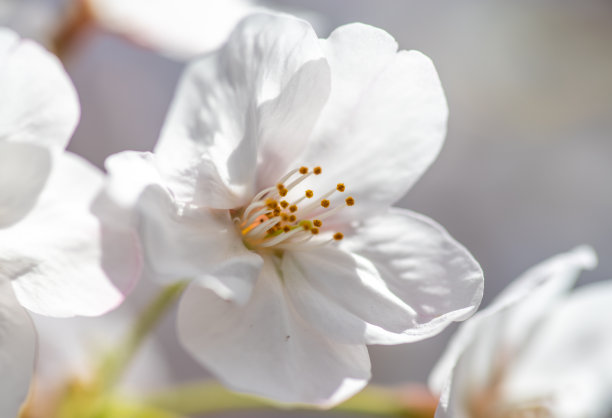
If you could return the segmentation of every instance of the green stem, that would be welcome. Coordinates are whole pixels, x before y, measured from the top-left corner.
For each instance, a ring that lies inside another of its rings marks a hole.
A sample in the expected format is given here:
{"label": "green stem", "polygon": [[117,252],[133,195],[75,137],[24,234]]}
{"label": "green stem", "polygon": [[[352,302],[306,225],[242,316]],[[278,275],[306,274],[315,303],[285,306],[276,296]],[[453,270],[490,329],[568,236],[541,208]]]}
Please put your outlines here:
{"label": "green stem", "polygon": [[113,387],[121,377],[126,368],[145,340],[180,296],[187,285],[187,281],[182,281],[167,286],[153,299],[140,315],[124,342],[103,361],[100,373],[101,378],[100,382],[103,389],[107,390]]}
{"label": "green stem", "polygon": [[[196,415],[243,410],[271,409],[280,408],[273,403],[254,397],[233,393],[225,389],[220,384],[209,382],[194,382],[152,394],[144,400],[146,404],[181,415]],[[342,404],[335,407],[332,411],[345,412],[356,414],[366,414],[371,416],[413,418],[433,417],[433,410],[419,407],[411,407],[403,402],[398,390],[370,385],[361,392]],[[302,407],[301,410],[318,411],[313,408]]]}

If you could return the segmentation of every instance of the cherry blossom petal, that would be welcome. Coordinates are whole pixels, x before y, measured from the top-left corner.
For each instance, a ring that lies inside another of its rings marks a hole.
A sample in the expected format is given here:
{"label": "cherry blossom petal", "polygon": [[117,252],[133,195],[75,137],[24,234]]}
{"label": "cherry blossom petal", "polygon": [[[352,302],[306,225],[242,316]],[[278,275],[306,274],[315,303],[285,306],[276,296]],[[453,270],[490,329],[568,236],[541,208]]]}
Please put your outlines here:
{"label": "cherry blossom petal", "polygon": [[313,185],[313,190],[328,190],[341,181],[346,183],[348,193],[355,197],[357,203],[347,216],[358,217],[385,208],[402,197],[419,178],[437,156],[445,136],[448,110],[444,94],[436,71],[429,58],[416,51],[397,51],[397,44],[391,36],[382,30],[362,24],[350,24],[337,29],[321,43],[331,69],[331,93],[306,152],[300,160],[305,164],[322,166],[324,174],[316,179],[323,184]]}
{"label": "cherry blossom petal", "polygon": [[141,195],[146,188],[152,185],[163,185],[154,154],[143,152],[126,151],[109,156],[105,162],[105,167],[108,173],[105,186],[92,205],[92,211],[107,223],[121,229],[129,229],[134,227],[137,222],[135,208]]}
{"label": "cherry blossom petal", "polygon": [[[30,381],[33,371],[35,357],[36,335],[32,322],[25,310],[20,306],[13,292],[11,284],[8,280],[0,278],[0,376],[0,414],[4,417],[16,417],[28,393]],[[3,268],[0,264],[0,273]]]}
{"label": "cherry blossom petal", "polygon": [[368,339],[368,344],[394,344],[417,341],[436,335],[452,322],[465,320],[476,311],[482,299],[484,280],[483,273],[478,263],[468,251],[454,239],[436,222],[422,215],[402,209],[390,209],[387,213],[367,220],[356,228],[343,242],[345,247],[371,261],[384,281],[386,287],[413,310],[409,325],[401,334],[391,335],[371,335]]}
{"label": "cherry blossom petal", "polygon": [[98,21],[111,30],[121,34],[146,47],[158,50],[172,57],[183,59],[216,49],[227,39],[235,25],[244,17],[259,9],[247,0],[225,0],[221,2],[212,2],[197,0],[88,0]]}
{"label": "cherry blossom petal", "polygon": [[[288,166],[303,149],[329,93],[329,67],[323,58],[316,35],[307,22],[285,16],[259,14],[246,18],[236,29],[222,49],[195,62],[188,68],[179,87],[156,150],[177,199],[227,209],[243,205],[256,192],[255,185],[269,186],[288,170]],[[228,190],[222,193],[210,193],[220,188]]]}
{"label": "cherry blossom petal", "polygon": [[612,409],[612,356],[612,335],[609,328],[612,323],[612,281],[607,281],[589,285],[576,290],[554,309],[548,311],[529,344],[513,364],[504,388],[504,399],[519,401],[535,397],[551,398],[556,417],[574,417],[578,416],[601,417],[607,416]]}
{"label": "cherry blossom petal", "polygon": [[18,221],[27,215],[36,202],[48,178],[51,168],[51,155],[47,149],[33,144],[6,142],[0,142],[0,228],[4,228]]}
{"label": "cherry blossom petal", "polygon": [[150,274],[159,280],[173,282],[179,279],[198,279],[202,285],[216,291],[220,297],[234,300],[244,303],[249,297],[253,284],[260,272],[262,261],[260,256],[245,247],[231,219],[228,211],[217,211],[204,208],[178,207],[169,195],[159,187],[153,186],[144,191],[138,205],[139,214],[138,231],[145,247],[145,258]]}
{"label": "cherry blossom petal", "polygon": [[483,277],[480,267],[470,254],[438,225],[425,217],[402,210],[391,210],[388,214],[368,221],[354,232],[339,249],[326,247],[312,251],[296,251],[283,257],[283,271],[288,292],[300,314],[329,335],[342,340],[372,344],[396,344],[416,341],[436,335],[449,324],[469,317],[477,308],[482,297]]}
{"label": "cherry blossom petal", "polygon": [[122,295],[110,281],[102,266],[102,262],[125,266],[128,270],[118,269],[122,273],[133,274],[138,264],[137,246],[119,242],[125,249],[116,260],[108,260],[103,253],[101,238],[101,227],[98,220],[87,210],[102,184],[102,176],[100,172],[80,158],[66,153],[54,160],[54,169],[46,187],[32,211],[23,221],[0,231],[0,278],[11,279],[18,299],[23,306],[34,312],[45,315],[61,317],[78,315],[91,316],[99,315],[117,306],[123,299]]}
{"label": "cherry blossom petal", "polygon": [[61,63],[55,56],[33,41],[19,39],[15,33],[7,29],[0,29],[0,91],[2,95],[0,102],[0,141],[21,141],[65,148],[77,124],[80,113],[76,91]]}
{"label": "cherry blossom petal", "polygon": [[290,301],[286,298],[282,282],[270,260],[265,263],[250,301],[244,307],[225,300],[195,283],[187,289],[180,303],[178,318],[178,332],[180,340],[189,352],[227,385],[235,390],[267,397],[280,402],[296,404],[306,403],[328,406],[338,403],[353,395],[365,385],[370,376],[370,364],[366,346],[337,343],[318,332],[297,315]]}
{"label": "cherry blossom petal", "polygon": [[594,268],[596,264],[596,256],[590,247],[578,247],[572,251],[558,255],[528,270],[500,294],[490,306],[462,325],[452,339],[446,351],[430,375],[429,384],[434,393],[441,393],[441,398],[436,417],[465,417],[465,400],[470,392],[489,386],[501,367],[515,356],[516,351],[527,344],[526,340],[532,333],[534,327],[548,311],[554,307],[572,286],[581,270]]}

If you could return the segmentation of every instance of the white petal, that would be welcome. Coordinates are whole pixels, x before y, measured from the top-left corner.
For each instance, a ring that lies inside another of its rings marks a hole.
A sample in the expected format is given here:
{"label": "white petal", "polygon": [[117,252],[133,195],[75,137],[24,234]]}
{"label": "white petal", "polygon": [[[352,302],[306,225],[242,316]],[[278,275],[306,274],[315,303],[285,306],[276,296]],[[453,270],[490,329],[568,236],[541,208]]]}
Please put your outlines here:
{"label": "white petal", "polygon": [[[400,198],[418,179],[436,157],[442,145],[446,131],[447,106],[442,88],[435,69],[429,58],[416,51],[397,51],[397,44],[390,35],[379,29],[361,24],[350,24],[337,29],[322,44],[332,72],[332,89],[330,97],[316,128],[307,152],[303,157],[304,163],[322,166],[324,174],[316,178],[331,188],[338,182],[345,182],[348,193],[355,197],[357,203],[348,214],[358,216],[389,205]],[[319,186],[325,190],[329,187]]]}
{"label": "white petal", "polygon": [[184,59],[216,49],[225,41],[236,24],[245,16],[258,9],[247,0],[225,0],[221,2],[212,2],[197,0],[89,0],[99,21],[106,27],[127,37],[144,46],[158,50],[172,57]]}
{"label": "white petal", "polygon": [[300,315],[336,339],[373,344],[396,344],[416,341],[436,335],[451,322],[465,319],[476,310],[482,297],[483,277],[480,267],[470,254],[438,225],[425,217],[402,210],[392,210],[385,215],[370,220],[349,234],[339,249],[331,245],[312,251],[298,251],[284,254],[282,267],[288,292]]}
{"label": "white petal", "polygon": [[0,376],[0,414],[4,417],[16,417],[23,402],[27,396],[34,365],[36,341],[36,336],[32,322],[26,312],[19,304],[14,295],[10,282],[5,279],[0,278]]}
{"label": "white petal", "polygon": [[110,260],[102,253],[101,228],[98,220],[89,211],[89,206],[102,183],[101,173],[82,159],[67,153],[54,160],[54,169],[46,187],[32,212],[18,224],[0,231],[0,278],[11,279],[16,294],[21,304],[34,312],[50,316],[99,315],[117,306],[124,299],[108,277],[101,263],[122,263],[132,275],[137,268],[137,248],[127,242],[117,243],[127,250],[120,254],[114,254],[121,259]]}
{"label": "white petal", "polygon": [[359,391],[367,382],[370,376],[370,363],[365,346],[336,343],[320,334],[297,315],[287,298],[281,280],[268,259],[248,304],[242,307],[218,297],[213,293],[194,284],[185,293],[179,307],[178,330],[180,340],[190,353],[232,389],[269,398],[280,402],[331,406],[344,400]]}
{"label": "white petal", "polygon": [[368,340],[369,344],[392,344],[417,341],[437,334],[453,321],[461,321],[471,316],[479,306],[483,293],[484,277],[479,264],[465,248],[455,240],[436,222],[422,215],[405,210],[393,209],[380,216],[367,220],[361,225],[343,242],[345,247],[371,261],[389,289],[394,294],[413,310],[409,325],[401,334],[391,335],[371,335]]}
{"label": "white petal", "polygon": [[5,142],[0,142],[0,228],[4,228],[18,221],[27,215],[36,202],[46,182],[51,169],[51,156],[48,149],[32,144]]}
{"label": "white petal", "polygon": [[612,407],[612,355],[612,335],[609,328],[612,323],[612,282],[608,281],[589,285],[576,290],[553,310],[549,310],[530,343],[522,352],[520,358],[514,363],[507,380],[505,395],[510,400],[519,400],[540,395],[547,397],[553,394],[554,399],[553,403],[559,411],[555,416],[569,417],[573,416],[606,417]]}
{"label": "white petal", "polygon": [[[302,150],[329,92],[329,68],[324,60],[316,36],[308,23],[290,17],[260,14],[246,18],[236,29],[222,49],[192,64],[184,75],[171,108],[156,151],[164,169],[172,181],[171,188],[179,200],[199,202],[215,208],[233,208],[243,205],[255,192],[256,184],[268,186],[288,170],[288,165]],[[256,169],[259,164],[261,173],[257,176]]]}
{"label": "white petal", "polygon": [[0,99],[0,140],[21,141],[65,148],[77,124],[80,113],[77,94],[73,85],[59,60],[33,41],[21,40],[13,33],[6,29],[0,29],[0,91],[3,95]]}
{"label": "white petal", "polygon": [[391,292],[372,263],[363,257],[343,251],[330,246],[308,251],[286,252],[283,257],[282,270],[289,296],[301,316],[330,337],[342,341],[365,344],[367,337],[366,329],[381,327],[391,332],[400,333],[408,328],[415,314],[411,307],[406,305],[395,295]]}
{"label": "white petal", "polygon": [[127,151],[109,156],[105,162],[105,167],[108,173],[105,186],[94,202],[92,211],[107,223],[123,229],[129,229],[135,226],[135,208],[143,191],[150,185],[161,185],[162,182],[154,155],[150,153]]}
{"label": "white petal", "polygon": [[558,302],[572,285],[581,270],[593,268],[596,263],[595,255],[589,247],[578,247],[572,251],[558,255],[530,269],[514,282],[487,308],[462,325],[452,339],[446,351],[430,375],[429,384],[433,392],[442,394],[440,408],[458,416],[465,403],[466,392],[479,390],[489,385],[493,375],[499,370],[500,365],[510,363],[515,351],[524,346],[535,325],[541,320],[542,316]]}
{"label": "white petal", "polygon": [[198,279],[204,285],[216,291],[223,298],[244,301],[248,299],[252,286],[258,275],[261,268],[262,260],[260,256],[246,248],[242,242],[240,234],[233,224],[228,211],[216,211],[207,209],[178,206],[167,193],[159,187],[154,186],[145,190],[138,203],[139,218],[138,231],[144,250],[146,264],[150,273],[159,280],[174,282],[178,279]]}

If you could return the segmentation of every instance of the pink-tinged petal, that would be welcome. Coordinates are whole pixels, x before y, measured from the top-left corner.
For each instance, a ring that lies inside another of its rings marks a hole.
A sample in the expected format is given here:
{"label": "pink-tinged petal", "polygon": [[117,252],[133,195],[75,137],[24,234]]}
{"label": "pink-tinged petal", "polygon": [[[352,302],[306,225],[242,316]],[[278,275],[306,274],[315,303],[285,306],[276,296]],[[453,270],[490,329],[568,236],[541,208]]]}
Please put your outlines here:
{"label": "pink-tinged petal", "polygon": [[13,292],[11,284],[8,280],[0,278],[0,376],[0,415],[8,418],[18,416],[21,405],[25,400],[28,393],[30,381],[33,371],[35,357],[36,335],[32,322],[25,310],[20,306]]}
{"label": "pink-tinged petal", "polygon": [[325,185],[318,185],[316,189],[327,190],[334,187],[337,182],[345,182],[348,193],[355,197],[357,203],[345,216],[358,217],[388,206],[402,197],[419,178],[436,157],[441,147],[446,133],[447,105],[437,73],[430,59],[417,51],[397,51],[397,44],[391,36],[382,30],[362,24],[350,24],[336,29],[322,44],[332,72],[330,97],[316,127],[307,151],[302,159],[305,164],[322,166],[324,175],[316,179]]}
{"label": "pink-tinged petal", "polygon": [[12,32],[7,29],[0,29],[0,91],[2,95],[0,102],[0,141],[12,141],[29,142],[49,146],[65,148],[77,124],[80,114],[78,98],[74,87],[58,58],[33,41],[20,39]]}
{"label": "pink-tinged petal", "polygon": [[548,310],[538,325],[538,330],[513,364],[505,381],[503,397],[509,401],[523,402],[530,398],[552,398],[551,402],[555,417],[575,417],[579,416],[598,417],[607,416],[612,408],[612,356],[612,335],[609,328],[612,323],[612,281],[605,281],[578,288],[553,309]]}
{"label": "pink-tinged petal", "polygon": [[366,221],[347,236],[338,249],[331,246],[311,251],[297,251],[284,255],[283,270],[288,293],[302,316],[335,338],[366,342],[370,344],[397,344],[421,340],[437,334],[452,322],[466,319],[476,310],[481,300],[484,280],[480,267],[470,254],[436,223],[426,217],[403,210],[391,210],[386,214]]}
{"label": "pink-tinged petal", "polygon": [[343,401],[360,390],[370,378],[370,366],[368,354],[365,346],[338,343],[321,334],[297,315],[291,303],[286,296],[282,280],[269,259],[265,264],[249,301],[244,307],[220,298],[214,293],[194,283],[186,291],[180,303],[178,317],[178,332],[181,342],[191,354],[227,385],[237,391],[263,396],[281,402],[295,404],[316,404],[328,407]]}
{"label": "pink-tinged petal", "polygon": [[216,291],[221,298],[244,302],[248,299],[254,282],[259,274],[262,263],[261,257],[244,246],[239,231],[235,228],[228,211],[223,211],[177,205],[169,194],[158,186],[151,186],[143,192],[138,203],[138,233],[142,242],[148,273],[159,280],[172,282],[181,279],[198,279],[201,285]]}
{"label": "pink-tinged petal", "polygon": [[[54,159],[54,168],[46,186],[37,203],[28,216],[12,227],[0,230],[0,278],[11,280],[18,299],[23,306],[34,312],[45,315],[61,317],[78,315],[89,316],[99,315],[117,306],[124,298],[109,279],[101,263],[109,261],[103,253],[100,222],[88,210],[103,181],[101,173],[87,162],[73,155],[66,153]],[[115,271],[133,275],[139,268],[137,246],[128,245],[129,241],[118,243],[125,249],[111,264],[126,266]]]}
{"label": "pink-tinged petal", "polygon": [[248,17],[240,23],[222,49],[193,63],[184,75],[168,115],[156,152],[174,193],[179,200],[190,201],[216,208],[235,208],[246,203],[262,184],[269,186],[288,170],[288,166],[303,149],[329,93],[330,73],[315,34],[308,23],[288,16],[259,14]]}
{"label": "pink-tinged petal", "polygon": [[579,247],[567,253],[560,254],[530,269],[517,279],[494,300],[490,306],[462,325],[452,339],[446,351],[430,375],[429,384],[434,393],[441,393],[441,400],[436,416],[464,416],[468,396],[489,386],[501,367],[505,367],[528,342],[534,328],[542,319],[564,296],[574,283],[581,270],[593,268],[596,264],[596,256],[590,247]]}
{"label": "pink-tinged petal", "polygon": [[51,168],[51,154],[46,148],[31,144],[24,143],[0,142],[0,229],[11,225],[25,217],[35,204],[48,178]]}

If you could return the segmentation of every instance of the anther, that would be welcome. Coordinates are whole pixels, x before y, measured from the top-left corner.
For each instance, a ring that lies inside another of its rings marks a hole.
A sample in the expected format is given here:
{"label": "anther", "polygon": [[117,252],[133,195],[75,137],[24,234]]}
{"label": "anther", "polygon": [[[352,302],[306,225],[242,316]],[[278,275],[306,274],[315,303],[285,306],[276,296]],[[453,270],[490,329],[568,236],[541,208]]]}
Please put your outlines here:
{"label": "anther", "polygon": [[266,204],[269,209],[273,209],[277,207],[278,206],[278,202],[276,200],[272,199],[267,199],[266,202]]}
{"label": "anther", "polygon": [[347,205],[348,206],[352,206],[356,203],[355,202],[354,198],[349,196],[349,197],[346,198],[345,201]]}
{"label": "anther", "polygon": [[313,235],[317,235],[319,233],[319,229],[315,227],[314,227],[310,230]]}
{"label": "anther", "polygon": [[312,190],[306,190],[305,192],[305,196],[308,198],[312,198],[314,194]]}
{"label": "anther", "polygon": [[321,206],[325,208],[329,207],[330,203],[330,201],[326,199],[325,199],[320,202]]}
{"label": "anther", "polygon": [[288,190],[284,188],[280,190],[279,189],[279,194],[281,197],[285,197],[287,195],[288,191]]}
{"label": "anther", "polygon": [[313,173],[316,175],[318,175],[322,173],[322,171],[321,167],[318,166],[313,169]]}
{"label": "anther", "polygon": [[282,208],[286,208],[290,205],[289,204],[286,200],[282,200],[280,203],[280,205]]}
{"label": "anther", "polygon": [[295,222],[297,218],[296,217],[295,215],[290,215],[288,218],[289,222]]}
{"label": "anther", "polygon": [[302,166],[301,168],[300,166],[299,173],[303,175],[308,173],[308,168],[304,166]]}
{"label": "anther", "polygon": [[273,213],[274,216],[279,216],[281,212],[281,209],[277,207],[278,208],[274,208]]}
{"label": "anther", "polygon": [[336,187],[336,191],[337,190],[340,192],[344,192],[345,190],[345,185],[342,183],[338,183]]}
{"label": "anther", "polygon": [[289,211],[293,213],[297,211],[297,209],[298,209],[296,205],[293,205],[289,206]]}
{"label": "anther", "polygon": [[338,241],[343,239],[343,234],[340,232],[338,232],[333,235],[333,239]]}
{"label": "anther", "polygon": [[312,221],[313,225],[315,225],[317,227],[321,227],[322,225],[322,221],[318,219],[316,219]]}
{"label": "anther", "polygon": [[286,233],[290,231],[292,229],[287,225],[286,225],[283,227],[283,231]]}

